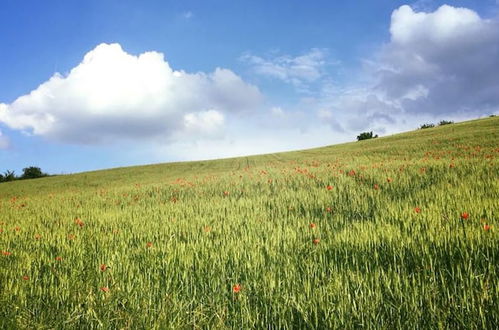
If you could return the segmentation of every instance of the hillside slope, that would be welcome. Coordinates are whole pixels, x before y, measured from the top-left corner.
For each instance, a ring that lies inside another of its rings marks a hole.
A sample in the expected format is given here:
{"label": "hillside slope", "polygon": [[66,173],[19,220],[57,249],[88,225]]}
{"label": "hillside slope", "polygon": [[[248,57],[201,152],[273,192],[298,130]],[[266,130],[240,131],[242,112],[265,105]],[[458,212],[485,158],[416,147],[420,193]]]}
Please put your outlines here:
{"label": "hillside slope", "polygon": [[209,161],[165,164],[123,168],[0,184],[0,328],[300,328],[494,328],[499,319],[499,116],[370,140],[301,151]]}
{"label": "hillside slope", "polygon": [[488,147],[494,156],[498,154],[495,148],[499,147],[499,116],[421,130],[368,140],[312,149],[254,156],[202,161],[181,162],[119,168],[52,177],[27,181],[20,181],[0,184],[0,193],[4,196],[13,196],[17,193],[45,193],[75,189],[107,187],[111,186],[116,187],[137,183],[145,184],[163,182],[169,182],[178,178],[190,178],[239,170],[250,167],[262,167],[293,162],[321,161],[326,162],[341,160],[367,165],[371,162],[380,162],[384,160],[406,159],[408,161],[419,161],[424,159],[427,152],[438,152],[443,150],[461,153],[465,152],[465,148],[480,147],[482,154]]}

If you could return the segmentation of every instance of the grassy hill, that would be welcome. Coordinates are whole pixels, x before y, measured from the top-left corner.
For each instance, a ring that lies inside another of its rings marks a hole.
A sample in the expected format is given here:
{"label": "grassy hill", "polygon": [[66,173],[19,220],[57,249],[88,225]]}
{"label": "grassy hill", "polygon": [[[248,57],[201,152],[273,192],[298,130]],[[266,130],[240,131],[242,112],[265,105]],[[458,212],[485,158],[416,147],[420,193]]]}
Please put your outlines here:
{"label": "grassy hill", "polygon": [[162,164],[114,169],[0,184],[0,328],[48,328],[213,328],[352,328],[356,327],[491,328],[499,323],[499,184],[499,116],[363,141],[301,151],[208,161]]}

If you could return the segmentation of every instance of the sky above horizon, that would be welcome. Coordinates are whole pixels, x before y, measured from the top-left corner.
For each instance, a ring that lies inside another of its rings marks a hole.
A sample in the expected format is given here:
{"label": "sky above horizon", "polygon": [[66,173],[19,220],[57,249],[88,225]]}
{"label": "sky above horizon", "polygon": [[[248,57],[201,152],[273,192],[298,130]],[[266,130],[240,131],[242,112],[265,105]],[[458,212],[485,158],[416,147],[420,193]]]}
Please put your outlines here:
{"label": "sky above horizon", "polygon": [[19,175],[24,167],[37,166],[46,172],[54,174],[163,162],[210,159],[302,149],[351,141],[362,131],[372,131],[382,136],[418,128],[421,124],[446,120],[459,121],[499,114],[499,0],[420,1],[220,1],[39,1],[0,0],[0,172],[13,169]]}

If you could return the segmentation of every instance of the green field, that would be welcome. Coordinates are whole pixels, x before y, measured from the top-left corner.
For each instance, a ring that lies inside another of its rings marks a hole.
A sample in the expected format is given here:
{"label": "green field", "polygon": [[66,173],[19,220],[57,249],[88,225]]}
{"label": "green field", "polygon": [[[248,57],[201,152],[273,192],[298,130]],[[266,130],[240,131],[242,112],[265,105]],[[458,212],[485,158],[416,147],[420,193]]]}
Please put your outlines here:
{"label": "green field", "polygon": [[0,184],[0,328],[54,328],[58,329],[113,328],[147,329],[160,328],[298,328],[443,328],[454,329],[497,328],[499,321],[499,116],[364,141],[302,151],[211,161],[175,163],[123,168]]}

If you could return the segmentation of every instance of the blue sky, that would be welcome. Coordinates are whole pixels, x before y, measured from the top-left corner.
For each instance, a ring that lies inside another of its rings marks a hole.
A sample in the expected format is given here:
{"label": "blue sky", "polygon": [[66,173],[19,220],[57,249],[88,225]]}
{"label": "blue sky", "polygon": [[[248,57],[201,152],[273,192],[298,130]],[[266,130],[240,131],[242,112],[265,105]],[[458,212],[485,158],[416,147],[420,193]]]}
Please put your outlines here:
{"label": "blue sky", "polygon": [[496,0],[462,1],[256,1],[32,1],[0,0],[0,172],[11,168],[19,174],[23,167],[35,165],[50,173],[67,173],[112,167],[182,160],[204,159],[298,149],[350,141],[361,131],[372,130],[384,135],[417,128],[422,123],[444,119],[462,120],[499,113],[499,5]]}

